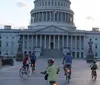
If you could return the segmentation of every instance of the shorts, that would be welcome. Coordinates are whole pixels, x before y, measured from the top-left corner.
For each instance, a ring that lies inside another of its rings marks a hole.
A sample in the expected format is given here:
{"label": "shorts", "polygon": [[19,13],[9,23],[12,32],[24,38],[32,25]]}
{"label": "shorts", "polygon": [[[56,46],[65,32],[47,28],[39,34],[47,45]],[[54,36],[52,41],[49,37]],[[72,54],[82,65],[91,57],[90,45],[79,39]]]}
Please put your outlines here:
{"label": "shorts", "polygon": [[51,85],[57,82],[53,81],[49,81],[49,82]]}
{"label": "shorts", "polygon": [[34,64],[35,64],[35,60],[31,60],[31,63]]}
{"label": "shorts", "polygon": [[23,61],[23,65],[24,69],[25,67],[29,67],[29,65],[24,62]]}
{"label": "shorts", "polygon": [[67,67],[71,69],[71,63],[66,63],[65,62],[64,67]]}

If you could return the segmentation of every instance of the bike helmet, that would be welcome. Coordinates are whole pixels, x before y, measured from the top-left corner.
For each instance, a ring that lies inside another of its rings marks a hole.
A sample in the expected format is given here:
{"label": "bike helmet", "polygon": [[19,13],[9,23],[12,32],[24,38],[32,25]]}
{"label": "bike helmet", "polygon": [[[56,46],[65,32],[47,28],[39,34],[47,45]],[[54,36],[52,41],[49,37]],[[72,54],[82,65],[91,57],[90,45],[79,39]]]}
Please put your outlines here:
{"label": "bike helmet", "polygon": [[48,61],[48,63],[54,64],[52,63],[54,63],[54,59],[50,58]]}
{"label": "bike helmet", "polygon": [[66,55],[70,55],[70,52],[69,52],[67,53],[66,54]]}
{"label": "bike helmet", "polygon": [[93,63],[96,63],[96,61],[93,61]]}

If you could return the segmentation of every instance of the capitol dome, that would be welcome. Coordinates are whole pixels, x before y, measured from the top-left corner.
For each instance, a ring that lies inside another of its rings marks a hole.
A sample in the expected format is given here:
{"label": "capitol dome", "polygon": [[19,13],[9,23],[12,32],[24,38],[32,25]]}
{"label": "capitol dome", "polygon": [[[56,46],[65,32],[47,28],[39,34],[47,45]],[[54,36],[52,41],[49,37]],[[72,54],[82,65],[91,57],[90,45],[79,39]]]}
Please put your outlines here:
{"label": "capitol dome", "polygon": [[31,21],[29,27],[29,29],[34,29],[38,27],[38,28],[40,27],[44,27],[52,25],[60,27],[67,30],[68,28],[68,30],[71,29],[76,29],[76,28],[73,21],[73,17],[74,13],[70,8],[71,2],[68,0],[35,0],[34,3],[34,9],[32,9],[30,13],[31,15]]}

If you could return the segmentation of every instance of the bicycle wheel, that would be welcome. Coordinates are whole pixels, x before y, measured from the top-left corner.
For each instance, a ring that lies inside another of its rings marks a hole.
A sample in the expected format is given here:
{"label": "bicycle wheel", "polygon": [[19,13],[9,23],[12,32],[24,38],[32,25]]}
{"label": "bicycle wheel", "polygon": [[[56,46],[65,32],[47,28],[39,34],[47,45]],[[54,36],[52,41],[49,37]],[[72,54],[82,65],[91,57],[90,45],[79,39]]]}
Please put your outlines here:
{"label": "bicycle wheel", "polygon": [[32,75],[31,68],[28,68],[27,71],[27,76],[30,77]]}
{"label": "bicycle wheel", "polygon": [[22,66],[21,69],[19,71],[19,75],[22,79],[23,78],[24,72],[24,68]]}

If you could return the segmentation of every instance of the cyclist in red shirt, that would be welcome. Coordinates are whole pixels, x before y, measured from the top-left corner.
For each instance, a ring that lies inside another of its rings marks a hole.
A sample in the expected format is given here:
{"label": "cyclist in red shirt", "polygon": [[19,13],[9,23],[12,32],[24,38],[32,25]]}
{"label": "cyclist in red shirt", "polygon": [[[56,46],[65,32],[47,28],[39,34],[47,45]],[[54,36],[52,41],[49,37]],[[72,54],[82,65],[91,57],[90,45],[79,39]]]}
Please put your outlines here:
{"label": "cyclist in red shirt", "polygon": [[29,67],[28,63],[29,59],[29,57],[30,56],[26,55],[23,61],[23,65],[24,69],[26,66],[28,68]]}

